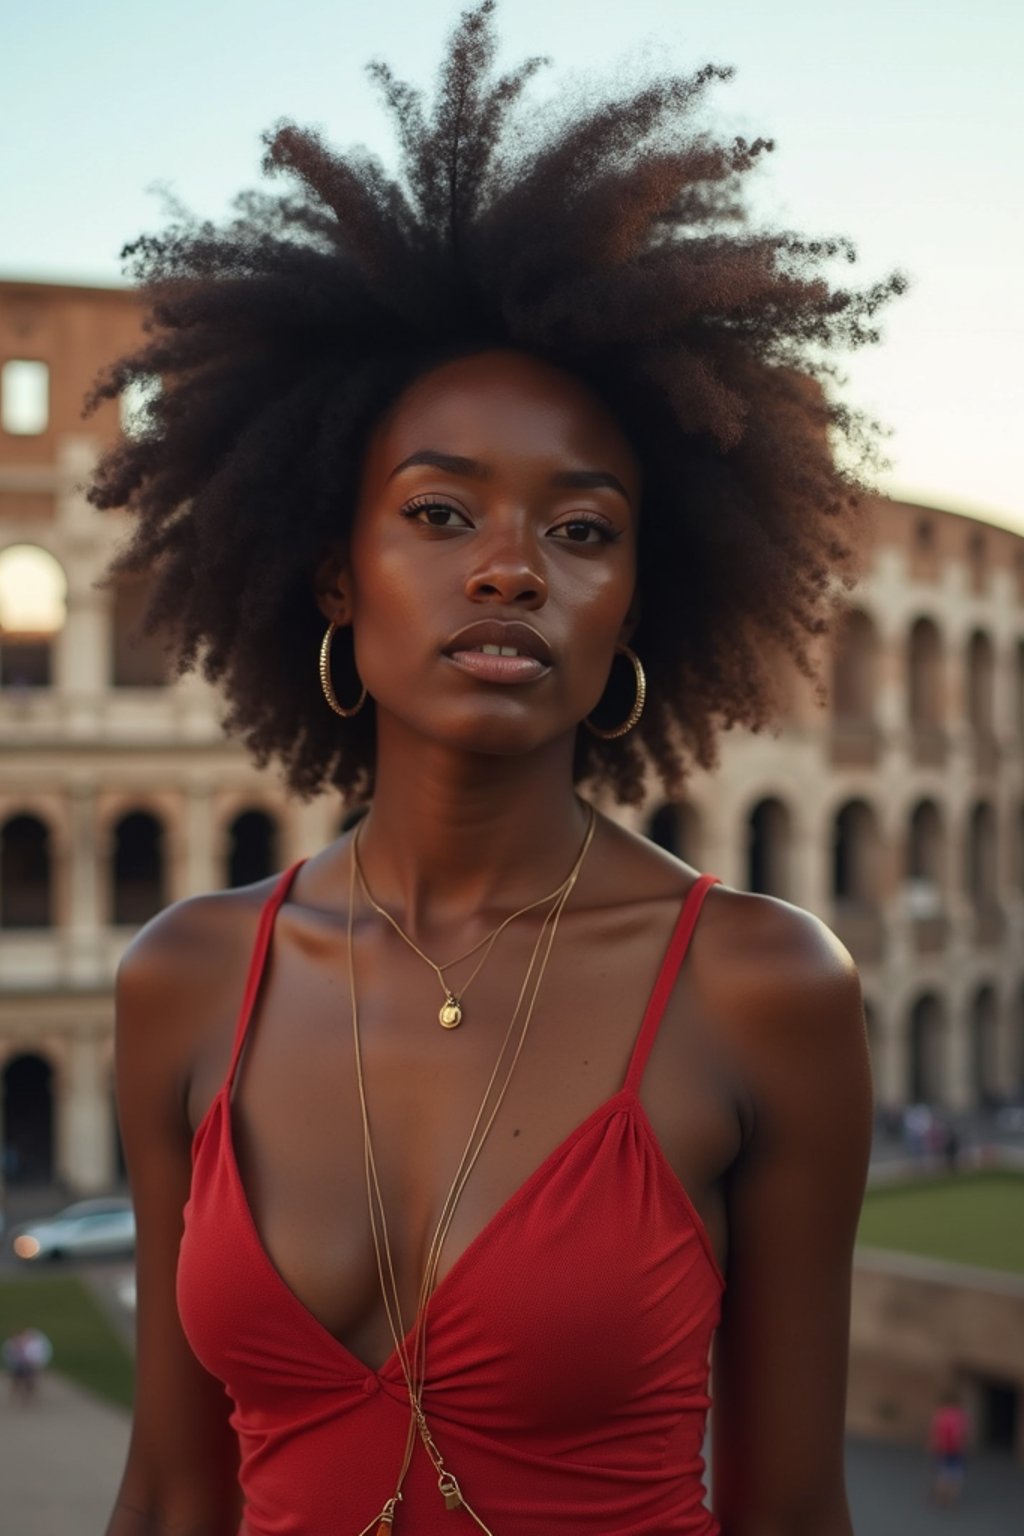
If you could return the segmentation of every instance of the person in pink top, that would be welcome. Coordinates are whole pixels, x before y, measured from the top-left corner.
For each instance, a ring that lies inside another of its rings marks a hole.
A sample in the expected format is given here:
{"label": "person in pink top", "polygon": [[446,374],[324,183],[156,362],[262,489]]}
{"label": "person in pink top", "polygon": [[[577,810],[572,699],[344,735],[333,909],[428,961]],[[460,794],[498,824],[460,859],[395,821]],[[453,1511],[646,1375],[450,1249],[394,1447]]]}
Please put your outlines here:
{"label": "person in pink top", "polygon": [[934,1469],[932,1495],[941,1505],[952,1506],[959,1502],[963,1487],[966,1451],[970,1432],[969,1420],[958,1393],[951,1390],[945,1394],[935,1410],[930,1424],[928,1441]]}
{"label": "person in pink top", "polygon": [[[91,499],[134,520],[113,574],[149,582],[149,622],[226,694],[228,726],[300,796],[332,795],[331,834],[311,849],[296,814],[284,873],[238,889],[189,896],[145,926],[120,963],[117,997],[118,1102],[138,1221],[138,1380],[133,1437],[108,1536],[576,1536],[851,1536],[842,1454],[852,1258],[872,1134],[871,1079],[859,982],[852,958],[820,919],[766,893],[733,888],[605,813],[654,790],[678,801],[688,768],[712,766],[721,729],[766,724],[786,690],[783,655],[810,675],[861,532],[857,472],[871,429],[842,397],[838,352],[875,339],[878,309],[900,285],[838,286],[846,243],[758,227],[744,189],[769,145],[714,132],[703,106],[719,66],[535,99],[536,61],[498,70],[490,0],[457,24],[432,108],[381,64],[372,70],[396,119],[402,161],[394,175],[364,149],[334,152],[318,133],[279,123],[265,147],[284,191],[244,196],[223,227],[187,219],[131,248],[147,321],[141,349],[112,368],[94,398],[110,401],[135,379],[160,379],[143,424],[98,466]],[[704,1485],[705,1428],[713,1399],[714,1489]]]}

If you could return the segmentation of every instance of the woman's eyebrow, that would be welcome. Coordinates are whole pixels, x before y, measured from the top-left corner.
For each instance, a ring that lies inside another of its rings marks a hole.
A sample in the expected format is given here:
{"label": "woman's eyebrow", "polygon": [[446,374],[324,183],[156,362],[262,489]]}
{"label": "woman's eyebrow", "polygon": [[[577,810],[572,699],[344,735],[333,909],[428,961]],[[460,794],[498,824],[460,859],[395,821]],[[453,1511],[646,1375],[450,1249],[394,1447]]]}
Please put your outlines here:
{"label": "woman's eyebrow", "polygon": [[388,481],[408,468],[421,465],[438,468],[450,473],[482,479],[488,478],[490,472],[478,461],[465,457],[424,448],[412,454],[398,464],[388,475]]}
{"label": "woman's eyebrow", "polygon": [[629,505],[630,499],[626,490],[621,481],[609,471],[580,469],[560,471],[552,475],[551,483],[557,486],[577,489],[600,488],[609,488],[619,492]]}
{"label": "woman's eyebrow", "polygon": [[[423,449],[412,454],[398,464],[388,475],[388,481],[409,468],[419,466],[434,467],[450,473],[480,479],[488,479],[492,472],[477,460],[430,449]],[[575,489],[608,488],[616,491],[629,503],[630,499],[621,481],[610,472],[602,470],[574,469],[555,472],[551,477],[551,485]]]}

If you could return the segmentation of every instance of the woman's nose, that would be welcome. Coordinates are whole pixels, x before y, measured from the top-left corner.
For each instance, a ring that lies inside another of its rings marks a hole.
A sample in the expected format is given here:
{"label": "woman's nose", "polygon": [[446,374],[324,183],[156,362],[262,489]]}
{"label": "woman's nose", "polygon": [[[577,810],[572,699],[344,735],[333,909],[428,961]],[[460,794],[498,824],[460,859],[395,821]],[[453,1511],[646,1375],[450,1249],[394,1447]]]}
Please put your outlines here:
{"label": "woman's nose", "polygon": [[490,540],[467,578],[466,591],[470,598],[477,601],[516,605],[531,609],[539,607],[547,600],[547,584],[538,554],[527,540],[511,537]]}

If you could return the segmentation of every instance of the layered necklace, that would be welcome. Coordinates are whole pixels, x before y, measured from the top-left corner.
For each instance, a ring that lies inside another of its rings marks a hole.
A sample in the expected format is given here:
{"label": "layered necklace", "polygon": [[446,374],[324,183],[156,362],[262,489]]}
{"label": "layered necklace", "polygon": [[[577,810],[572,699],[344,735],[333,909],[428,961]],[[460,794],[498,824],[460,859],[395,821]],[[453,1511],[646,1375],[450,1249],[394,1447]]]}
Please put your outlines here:
{"label": "layered necklace", "polygon": [[[463,1509],[485,1536],[494,1535],[469,1503],[435,1441],[424,1412],[422,1400],[426,1376],[427,1310],[436,1279],[442,1249],[458,1202],[503,1101],[524,1044],[564,907],[573,891],[595,833],[596,814],[589,806],[588,822],[580,851],[569,874],[555,891],[517,912],[461,958],[486,945],[485,959],[500,931],[516,916],[549,902],[495,1063],[431,1239],[418,1292],[416,1314],[411,1335],[405,1328],[371,1134],[359,1031],[355,957],[353,938],[357,875],[362,879],[357,856],[358,830],[354,836],[350,872],[347,930],[352,1028],[364,1150],[364,1166],[370,1227],[385,1314],[410,1401],[410,1423],[394,1493],[357,1536],[390,1536],[418,1437],[436,1473],[438,1491],[447,1510]],[[522,1019],[515,1043],[512,1038],[521,1015]],[[376,911],[394,921],[370,900]],[[502,1077],[502,1065],[512,1049]]]}
{"label": "layered necklace", "polygon": [[[413,952],[433,970],[441,986],[443,1000],[438,1013],[438,1021],[445,1030],[457,1029],[465,1016],[464,999],[469,987],[485,965],[497,939],[506,928],[520,917],[544,905],[555,901],[565,886],[565,880],[558,887],[508,915],[491,931],[470,948],[442,966],[433,961],[415,942],[392,915],[376,901],[368,885],[359,855],[359,840],[363,825],[361,820],[354,834],[352,848],[352,861],[362,894],[376,913],[384,919]],[[483,955],[457,993],[449,985],[445,974],[482,949]]]}

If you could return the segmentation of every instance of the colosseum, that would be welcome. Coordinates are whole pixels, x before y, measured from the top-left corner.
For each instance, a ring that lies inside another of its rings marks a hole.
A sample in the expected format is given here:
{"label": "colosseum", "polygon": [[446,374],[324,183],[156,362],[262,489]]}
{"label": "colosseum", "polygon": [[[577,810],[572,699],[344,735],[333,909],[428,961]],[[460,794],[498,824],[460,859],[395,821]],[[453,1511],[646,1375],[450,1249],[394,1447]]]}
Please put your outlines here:
{"label": "colosseum", "polygon": [[[140,313],[131,291],[10,281],[0,283],[0,1112],[4,1172],[9,1183],[57,1182],[74,1193],[107,1189],[123,1177],[112,1091],[112,981],[118,958],[137,926],[165,904],[204,889],[253,881],[336,835],[346,808],[329,796],[307,805],[290,800],[272,773],[256,771],[221,730],[219,700],[194,676],[171,683],[160,647],[136,637],[141,593],[131,584],[102,589],[95,584],[121,532],[118,519],[90,509],[81,488],[100,447],[131,427],[138,398],[82,421],[79,402],[97,368],[137,339]],[[821,668],[830,695],[824,708],[802,676],[785,678],[786,711],[772,733],[727,735],[717,771],[694,776],[680,802],[658,801],[622,818],[726,882],[807,906],[829,922],[859,963],[880,1110],[918,1100],[959,1109],[1024,1093],[1024,537],[944,510],[879,499],[873,505],[864,575]]]}

